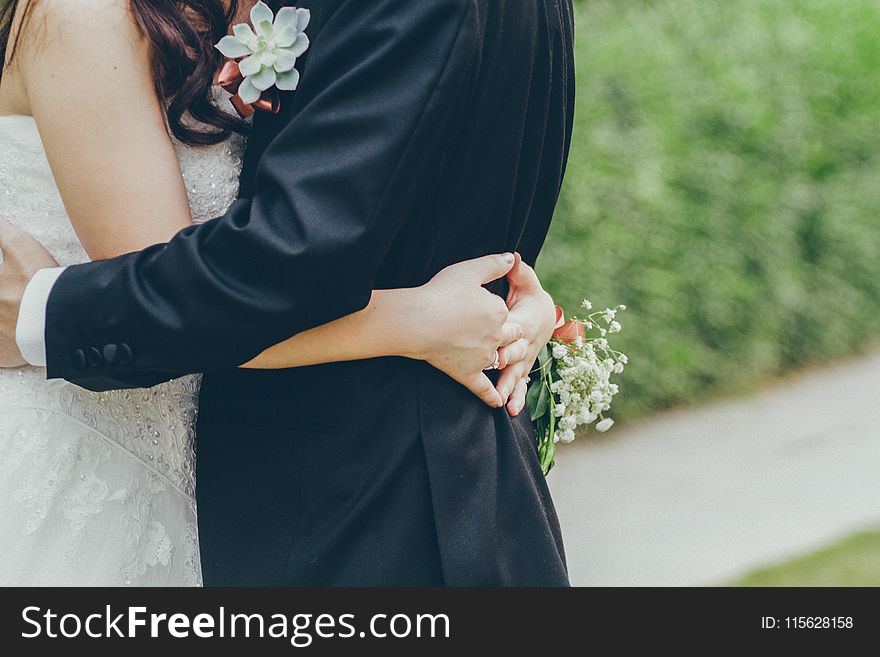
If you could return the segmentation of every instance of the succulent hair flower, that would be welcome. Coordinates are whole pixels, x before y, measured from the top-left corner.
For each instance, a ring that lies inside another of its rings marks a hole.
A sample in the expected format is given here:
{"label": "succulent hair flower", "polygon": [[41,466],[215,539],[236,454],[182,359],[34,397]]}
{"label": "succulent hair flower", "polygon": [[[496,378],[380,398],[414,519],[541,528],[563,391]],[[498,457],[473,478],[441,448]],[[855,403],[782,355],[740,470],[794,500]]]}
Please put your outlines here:
{"label": "succulent hair flower", "polygon": [[223,55],[238,62],[240,72],[244,79],[238,90],[238,94],[243,102],[250,104],[259,100],[263,92],[274,86],[281,91],[292,91],[298,87],[300,74],[295,68],[297,59],[307,51],[310,43],[305,31],[310,21],[310,10],[292,7],[284,7],[275,15],[265,2],[260,1],[252,9],[250,15],[251,25],[244,23],[233,26],[233,35],[226,36],[215,46]]}

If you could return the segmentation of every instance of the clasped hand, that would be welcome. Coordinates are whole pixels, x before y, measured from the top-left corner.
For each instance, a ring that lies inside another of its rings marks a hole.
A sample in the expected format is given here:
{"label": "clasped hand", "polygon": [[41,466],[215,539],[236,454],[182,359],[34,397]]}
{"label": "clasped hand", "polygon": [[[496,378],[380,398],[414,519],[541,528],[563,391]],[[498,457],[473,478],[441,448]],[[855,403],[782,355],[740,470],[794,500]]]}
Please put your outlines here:
{"label": "clasped hand", "polygon": [[[490,406],[496,408],[506,407],[510,415],[517,416],[524,409],[530,373],[540,351],[548,342],[555,327],[554,301],[543,288],[533,269],[521,260],[519,254],[489,255],[450,266],[438,273],[423,289],[436,296],[432,304],[434,310],[424,340],[425,351],[421,358],[459,382]],[[510,284],[506,301],[487,290],[482,286],[505,276]],[[483,369],[494,363],[496,350],[498,350],[500,375],[494,385]]]}

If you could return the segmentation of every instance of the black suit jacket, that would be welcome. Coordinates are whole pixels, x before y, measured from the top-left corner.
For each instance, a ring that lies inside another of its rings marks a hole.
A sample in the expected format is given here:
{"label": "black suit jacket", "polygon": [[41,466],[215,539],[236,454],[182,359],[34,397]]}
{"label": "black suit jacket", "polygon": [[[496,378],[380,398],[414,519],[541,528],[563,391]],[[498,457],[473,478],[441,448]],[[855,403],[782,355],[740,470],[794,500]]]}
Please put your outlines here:
{"label": "black suit jacket", "polygon": [[[542,246],[558,195],[569,145],[574,92],[571,0],[302,0],[312,12],[310,51],[299,66],[303,75],[298,92],[284,95],[279,116],[258,115],[248,146],[241,197],[223,218],[183,231],[169,243],[119,258],[70,268],[60,277],[49,299],[46,333],[49,373],[94,390],[149,386],[189,372],[204,372],[198,432],[199,516],[205,578],[207,584],[347,584],[420,585],[565,584],[566,576],[557,520],[534,451],[531,424],[486,407],[453,381],[423,363],[391,358],[275,372],[254,372],[231,369],[288,336],[364,308],[373,289],[418,286],[448,264],[481,255],[517,249],[532,263]],[[80,358],[91,348],[107,356],[104,361]]]}

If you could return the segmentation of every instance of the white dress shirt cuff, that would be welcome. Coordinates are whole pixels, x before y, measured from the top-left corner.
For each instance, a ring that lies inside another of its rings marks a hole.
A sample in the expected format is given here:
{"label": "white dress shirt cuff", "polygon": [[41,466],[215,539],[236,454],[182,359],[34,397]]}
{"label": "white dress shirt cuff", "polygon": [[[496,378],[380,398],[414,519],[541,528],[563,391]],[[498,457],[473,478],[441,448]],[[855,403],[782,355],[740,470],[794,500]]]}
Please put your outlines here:
{"label": "white dress shirt cuff", "polygon": [[50,294],[55,283],[66,268],[59,267],[39,270],[29,282],[22,297],[16,328],[16,343],[24,359],[32,366],[43,367],[47,366],[47,360],[45,336],[47,307]]}

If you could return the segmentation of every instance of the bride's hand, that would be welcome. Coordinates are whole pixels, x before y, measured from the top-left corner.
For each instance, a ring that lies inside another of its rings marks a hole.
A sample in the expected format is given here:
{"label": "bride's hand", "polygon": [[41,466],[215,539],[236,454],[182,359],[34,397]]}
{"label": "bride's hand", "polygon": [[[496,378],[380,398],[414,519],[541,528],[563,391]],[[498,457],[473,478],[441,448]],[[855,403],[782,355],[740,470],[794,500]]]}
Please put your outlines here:
{"label": "bride's hand", "polygon": [[508,321],[508,309],[504,300],[485,289],[484,285],[505,276],[514,267],[515,257],[511,254],[488,256],[455,264],[443,270],[424,286],[413,289],[411,312],[401,313],[402,331],[412,342],[408,356],[426,361],[466,387],[488,405],[495,408],[502,408],[506,401],[485,374],[484,369],[492,365],[498,348],[515,343],[523,336],[522,327]]}
{"label": "bride's hand", "polygon": [[523,329],[523,339],[503,349],[510,363],[502,372],[497,384],[498,392],[506,402],[508,412],[514,417],[524,410],[530,372],[538,357],[540,351],[550,339],[556,324],[556,314],[553,300],[543,288],[534,270],[516,254],[516,263],[507,276],[510,286],[507,302],[509,310],[508,321],[515,323]]}

